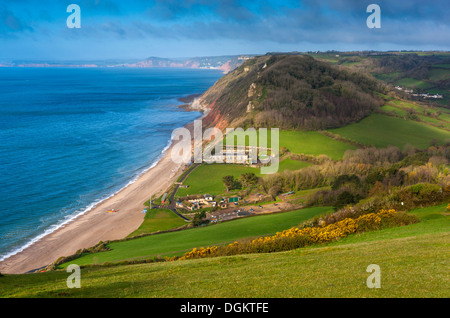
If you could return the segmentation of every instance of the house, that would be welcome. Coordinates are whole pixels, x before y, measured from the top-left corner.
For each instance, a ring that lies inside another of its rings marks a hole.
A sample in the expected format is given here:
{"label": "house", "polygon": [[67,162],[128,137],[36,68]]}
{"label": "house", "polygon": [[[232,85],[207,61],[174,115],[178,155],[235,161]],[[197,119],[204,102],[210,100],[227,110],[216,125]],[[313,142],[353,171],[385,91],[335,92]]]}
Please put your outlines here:
{"label": "house", "polygon": [[203,196],[206,201],[213,201],[214,199],[214,197],[213,196],[209,194],[206,194]]}
{"label": "house", "polygon": [[230,197],[229,199],[228,197],[228,202],[231,203],[235,203],[240,202],[238,201],[242,198],[238,197]]}
{"label": "house", "polygon": [[201,209],[200,208],[200,207],[198,203],[194,203],[188,208],[192,211]]}
{"label": "house", "polygon": [[180,201],[177,201],[176,204],[176,208],[184,208],[184,204]]}

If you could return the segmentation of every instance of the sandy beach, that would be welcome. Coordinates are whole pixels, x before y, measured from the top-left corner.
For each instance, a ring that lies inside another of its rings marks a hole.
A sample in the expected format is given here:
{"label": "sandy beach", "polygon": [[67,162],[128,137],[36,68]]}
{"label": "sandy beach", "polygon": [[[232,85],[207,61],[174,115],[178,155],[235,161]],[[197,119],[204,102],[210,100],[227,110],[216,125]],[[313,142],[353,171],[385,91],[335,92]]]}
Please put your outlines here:
{"label": "sandy beach", "polygon": [[[156,165],[138,178],[135,182],[126,187],[113,196],[100,203],[88,212],[76,218],[70,223],[41,239],[22,251],[0,262],[0,273],[19,274],[43,267],[52,263],[61,256],[68,256],[83,248],[91,247],[99,242],[124,238],[138,228],[144,219],[143,209],[145,203],[153,194],[159,196],[171,185],[182,172],[182,166],[173,162],[171,158],[171,151],[176,143],[175,141],[167,150],[164,155]],[[115,209],[117,213],[107,213],[110,209]]]}

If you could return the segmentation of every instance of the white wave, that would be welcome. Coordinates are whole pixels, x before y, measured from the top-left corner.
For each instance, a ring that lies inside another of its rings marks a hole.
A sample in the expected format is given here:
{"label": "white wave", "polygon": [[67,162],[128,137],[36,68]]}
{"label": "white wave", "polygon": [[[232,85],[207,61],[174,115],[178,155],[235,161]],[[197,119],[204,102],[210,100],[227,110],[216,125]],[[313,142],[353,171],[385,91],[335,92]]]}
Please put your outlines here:
{"label": "white wave", "polygon": [[129,186],[135,183],[139,178],[141,176],[157,165],[158,163],[163,157],[172,144],[172,140],[170,139],[167,145],[163,149],[158,157],[155,158],[150,165],[150,166],[139,173],[130,181],[123,187],[111,194],[101,199],[96,200],[80,211],[79,210],[72,214],[64,217],[64,220],[52,226],[47,229],[41,234],[35,237],[20,247],[11,251],[4,255],[0,255],[0,262],[1,262],[23,251],[48,235],[63,227],[76,219],[90,211],[97,206],[97,205],[114,196]]}

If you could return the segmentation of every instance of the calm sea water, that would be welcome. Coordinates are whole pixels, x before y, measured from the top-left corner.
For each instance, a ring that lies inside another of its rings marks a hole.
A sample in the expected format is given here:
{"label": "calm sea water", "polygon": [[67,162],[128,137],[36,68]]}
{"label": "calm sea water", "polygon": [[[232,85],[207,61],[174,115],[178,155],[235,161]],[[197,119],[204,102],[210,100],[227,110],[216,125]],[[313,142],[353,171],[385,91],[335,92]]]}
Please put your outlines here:
{"label": "calm sea water", "polygon": [[23,248],[127,185],[159,159],[162,152],[168,145],[172,131],[199,117],[200,112],[187,112],[179,109],[177,98],[204,92],[222,75],[219,71],[179,69],[75,69],[35,68],[0,68],[0,260],[19,251]]}

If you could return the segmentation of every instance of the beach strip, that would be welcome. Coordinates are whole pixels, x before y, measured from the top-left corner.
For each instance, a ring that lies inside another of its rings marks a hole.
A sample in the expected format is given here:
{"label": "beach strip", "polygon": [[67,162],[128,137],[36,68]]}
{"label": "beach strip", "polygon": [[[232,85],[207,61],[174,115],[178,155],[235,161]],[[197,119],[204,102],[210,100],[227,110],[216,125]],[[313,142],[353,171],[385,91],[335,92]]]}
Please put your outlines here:
{"label": "beach strip", "polygon": [[[114,195],[99,203],[84,214],[77,217],[71,222],[45,236],[22,251],[0,262],[0,272],[10,274],[22,274],[49,265],[62,256],[70,256],[80,249],[92,247],[101,241],[115,240],[124,238],[140,226],[144,218],[143,210],[145,202],[153,195],[159,196],[169,188],[182,172],[183,165],[174,163],[171,158],[171,152],[176,143],[174,141],[156,165],[137,178],[135,182],[130,184]],[[113,208],[115,213],[109,213]]]}

